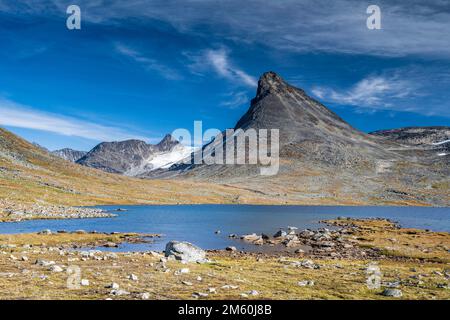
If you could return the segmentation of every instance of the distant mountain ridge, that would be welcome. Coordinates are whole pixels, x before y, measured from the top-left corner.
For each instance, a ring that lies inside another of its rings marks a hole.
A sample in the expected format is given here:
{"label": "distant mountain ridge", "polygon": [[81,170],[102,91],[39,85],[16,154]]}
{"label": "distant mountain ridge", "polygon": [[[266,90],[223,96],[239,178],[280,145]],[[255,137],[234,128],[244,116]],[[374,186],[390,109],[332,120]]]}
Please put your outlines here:
{"label": "distant mountain ridge", "polygon": [[71,162],[76,162],[87,154],[87,152],[83,151],[79,151],[68,148],[63,148],[65,149],[56,150],[51,152],[52,154],[57,156],[65,160],[67,160]]}
{"label": "distant mountain ridge", "polygon": [[169,166],[184,158],[192,152],[192,149],[183,145],[169,134],[168,134],[156,145],[146,143],[145,141],[137,140],[130,140],[115,142],[102,142],[75,162],[79,164],[112,173],[122,174],[130,176],[137,176]]}
{"label": "distant mountain ridge", "polygon": [[[259,80],[256,95],[247,111],[235,125],[234,129],[280,129],[280,155],[279,170],[275,176],[266,177],[260,174],[259,165],[199,164],[185,164],[200,152],[212,155],[215,148],[224,148],[224,142],[229,136],[216,139],[198,151],[184,146],[167,134],[156,146],[139,140],[101,143],[76,162],[80,164],[112,173],[148,179],[160,178],[205,183],[235,188],[241,193],[250,192],[256,196],[288,203],[303,203],[307,202],[356,204],[367,203],[398,205],[421,204],[446,205],[450,204],[449,183],[450,170],[449,141],[450,127],[403,128],[379,131],[368,134],[356,129],[318,101],[308,96],[304,90],[291,86],[274,72],[266,72]],[[241,202],[241,195],[232,201]]]}

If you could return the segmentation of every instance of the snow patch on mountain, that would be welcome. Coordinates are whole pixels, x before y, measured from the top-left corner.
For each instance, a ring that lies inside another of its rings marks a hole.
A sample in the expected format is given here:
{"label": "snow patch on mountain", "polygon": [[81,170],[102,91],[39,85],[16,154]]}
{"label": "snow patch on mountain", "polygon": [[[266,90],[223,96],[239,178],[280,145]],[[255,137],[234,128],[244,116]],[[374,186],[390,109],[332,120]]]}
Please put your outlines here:
{"label": "snow patch on mountain", "polygon": [[433,143],[431,144],[434,145],[440,145],[445,144],[450,142],[450,140],[444,140],[444,141]]}
{"label": "snow patch on mountain", "polygon": [[144,161],[138,166],[133,167],[126,171],[123,175],[132,176],[138,176],[142,174],[160,169],[166,169],[188,157],[198,148],[189,147],[179,144],[169,151],[152,154],[149,158]]}

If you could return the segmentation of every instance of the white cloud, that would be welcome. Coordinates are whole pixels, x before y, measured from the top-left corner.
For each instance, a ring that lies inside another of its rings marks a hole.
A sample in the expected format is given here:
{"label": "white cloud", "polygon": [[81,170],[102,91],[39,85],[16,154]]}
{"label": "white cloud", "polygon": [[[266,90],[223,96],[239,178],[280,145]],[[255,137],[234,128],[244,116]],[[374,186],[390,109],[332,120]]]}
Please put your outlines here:
{"label": "white cloud", "polygon": [[75,136],[97,141],[105,141],[124,140],[134,138],[144,140],[149,140],[139,135],[130,134],[126,130],[119,128],[110,126],[106,126],[87,121],[79,120],[71,117],[67,117],[45,112],[38,111],[28,106],[22,105],[7,99],[0,98],[0,125],[7,126],[45,131],[67,136]]}
{"label": "white cloud", "polygon": [[234,109],[246,104],[250,101],[249,100],[247,93],[243,91],[238,91],[240,92],[231,92],[231,93],[227,95],[227,99],[220,104],[221,106],[226,107],[232,109]]}
{"label": "white cloud", "polygon": [[316,87],[312,89],[313,94],[322,99],[344,105],[362,106],[371,107],[380,107],[390,105],[389,99],[402,98],[409,96],[413,94],[414,85],[407,81],[394,78],[387,78],[383,76],[370,76],[370,77],[363,79],[354,85],[348,90],[342,91],[337,91],[333,89],[324,87]]}
{"label": "white cloud", "polygon": [[154,59],[145,56],[141,53],[134,49],[123,44],[117,43],[115,46],[116,51],[120,54],[142,65],[146,70],[151,71],[155,71],[159,73],[163,78],[170,80],[179,80],[183,77],[176,71],[170,68]]}
{"label": "white cloud", "polygon": [[193,62],[189,67],[193,73],[200,74],[207,70],[212,70],[219,76],[236,83],[236,82],[250,87],[257,87],[257,79],[247,73],[234,65],[230,60],[228,54],[228,50],[224,48],[218,49],[210,49],[200,52],[200,54],[186,54]]}
{"label": "white cloud", "polygon": [[[376,4],[381,8],[382,30],[368,30],[366,26],[366,9],[370,3],[358,0],[290,0],[278,1],[256,0],[229,0],[225,1],[213,0],[154,0],[150,1],[134,0],[123,1],[119,0],[80,0],[76,2],[82,9],[84,19],[92,23],[105,24],[119,24],[131,18],[135,21],[159,21],[168,23],[181,33],[190,34],[208,39],[218,37],[244,43],[256,43],[281,50],[307,52],[316,51],[391,56],[418,55],[437,56],[450,58],[450,42],[447,37],[450,26],[450,6],[446,0],[378,0]],[[9,1],[0,0],[0,7],[4,7],[4,11],[16,14],[30,14],[48,17],[53,14],[59,17],[68,5],[66,0],[34,0],[31,5],[28,1],[20,0],[11,5]]]}

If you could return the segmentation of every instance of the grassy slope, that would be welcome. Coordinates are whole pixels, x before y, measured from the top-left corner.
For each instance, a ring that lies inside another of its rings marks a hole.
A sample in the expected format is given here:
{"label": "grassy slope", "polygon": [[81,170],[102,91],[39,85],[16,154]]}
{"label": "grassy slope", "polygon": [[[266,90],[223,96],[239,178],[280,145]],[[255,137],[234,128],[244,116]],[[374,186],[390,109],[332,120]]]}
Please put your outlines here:
{"label": "grassy slope", "polygon": [[101,171],[73,164],[53,156],[9,132],[0,128],[0,199],[7,199],[14,202],[25,203],[38,202],[44,204],[79,205],[124,204],[166,204],[189,203],[233,203],[241,195],[246,196],[249,201],[263,201],[251,192],[218,185],[213,185],[205,183],[159,180],[141,180],[118,175],[109,174]]}
{"label": "grassy slope", "polygon": [[[433,202],[425,200],[435,197],[449,201],[448,185],[440,189],[420,190],[422,201],[412,197],[408,199],[385,199],[374,188],[383,188],[384,182],[372,182],[373,187],[365,177],[357,179],[358,175],[344,176],[340,178],[332,172],[324,171],[319,168],[311,169],[295,166],[286,172],[281,172],[275,177],[264,177],[258,176],[231,184],[212,183],[190,180],[143,180],[107,173],[68,162],[51,155],[8,131],[0,128],[0,209],[2,199],[23,204],[38,203],[42,204],[82,206],[109,204],[186,204],[213,203],[268,204],[348,205],[428,205]],[[395,188],[412,194],[418,194],[418,190],[405,190],[400,185]],[[390,187],[395,186],[395,181],[390,179]]]}
{"label": "grassy slope", "polygon": [[[359,245],[365,247],[369,241],[371,246],[387,252],[386,257],[377,261],[381,274],[382,287],[371,291],[367,286],[367,265],[375,261],[341,259],[313,260],[322,267],[318,269],[298,268],[290,265],[289,261],[298,261],[309,257],[300,254],[296,257],[284,258],[268,255],[259,256],[224,252],[211,252],[207,255],[214,262],[207,264],[184,264],[174,261],[166,263],[170,271],[158,269],[159,258],[150,254],[134,253],[117,253],[117,259],[111,260],[82,259],[78,253],[71,251],[61,255],[58,250],[48,250],[48,246],[56,246],[107,241],[119,242],[124,235],[78,234],[63,234],[41,235],[36,234],[0,235],[0,245],[18,245],[7,250],[7,254],[0,254],[0,269],[5,276],[0,276],[0,299],[136,299],[140,293],[148,292],[151,299],[191,299],[194,292],[208,293],[210,288],[216,288],[216,293],[210,294],[205,299],[242,299],[241,294],[255,289],[260,293],[247,299],[391,299],[381,295],[386,282],[398,282],[404,299],[450,299],[449,289],[441,286],[449,284],[445,275],[448,271],[449,253],[441,247],[448,243],[450,234],[429,232],[413,229],[398,229],[391,222],[374,220],[337,220],[336,224],[343,226],[358,226],[358,232],[348,237],[357,236]],[[60,266],[76,265],[81,268],[82,278],[90,280],[90,286],[69,290],[66,286],[68,276],[67,272],[55,273],[35,264],[36,259],[54,260]],[[130,295],[115,297],[109,294],[112,289],[104,288],[112,282],[118,283],[121,289],[128,291]],[[313,280],[316,285],[303,287],[296,283],[303,280]],[[177,276],[173,273],[182,268],[189,268],[191,272]],[[392,237],[397,239],[395,250],[388,250]],[[138,282],[127,279],[130,273],[138,275]],[[239,286],[234,289],[221,288],[226,285]],[[22,247],[23,244],[34,244],[32,249]],[[38,275],[44,275],[49,278],[43,281]],[[421,251],[424,245],[430,252]],[[203,280],[196,280],[199,275]],[[187,280],[191,285],[182,282]],[[23,260],[23,255],[29,259]]]}

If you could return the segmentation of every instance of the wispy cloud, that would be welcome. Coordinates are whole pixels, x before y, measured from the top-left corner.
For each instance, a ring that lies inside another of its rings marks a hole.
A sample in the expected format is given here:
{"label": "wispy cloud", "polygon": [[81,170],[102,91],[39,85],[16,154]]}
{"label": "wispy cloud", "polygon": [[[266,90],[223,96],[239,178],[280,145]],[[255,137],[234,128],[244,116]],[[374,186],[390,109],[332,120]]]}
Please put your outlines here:
{"label": "wispy cloud", "polygon": [[342,91],[337,91],[333,89],[325,87],[316,87],[312,89],[313,94],[322,99],[344,105],[349,105],[374,108],[379,107],[379,108],[392,106],[393,99],[402,98],[413,95],[414,85],[407,80],[403,80],[381,76],[369,76],[355,84],[350,89]]}
{"label": "wispy cloud", "polygon": [[[76,3],[82,7],[84,20],[99,24],[119,24],[131,18],[135,21],[159,21],[168,23],[184,34],[188,33],[210,39],[217,37],[248,43],[256,43],[282,50],[297,51],[316,51],[391,56],[417,55],[438,56],[450,58],[450,43],[447,38],[450,27],[450,10],[448,1],[442,0],[379,0],[375,3],[380,6],[382,14],[382,30],[371,31],[366,28],[367,10],[368,3],[360,0],[290,0],[278,1],[256,0],[229,0],[225,1],[213,0],[154,0],[150,1],[134,0],[125,1],[119,0],[80,0]],[[34,0],[31,4],[24,0],[15,1],[12,5],[8,1],[0,0],[0,8],[7,12],[18,14],[33,14],[47,17],[53,14],[59,17],[67,5],[66,0]]]}
{"label": "wispy cloud", "polygon": [[143,66],[146,70],[150,71],[154,71],[158,73],[166,79],[171,80],[179,80],[183,77],[175,70],[163,64],[155,59],[147,57],[137,50],[125,45],[120,43],[116,43],[115,48],[118,53],[136,62]]}
{"label": "wispy cloud", "polygon": [[232,92],[227,95],[227,99],[220,104],[221,106],[226,107],[231,109],[235,109],[239,107],[248,103],[249,102],[249,98],[246,91],[240,91],[238,92]]}
{"label": "wispy cloud", "polygon": [[437,115],[446,117],[450,117],[447,105],[448,94],[436,97],[432,92],[436,88],[449,85],[450,81],[446,72],[431,72],[428,70],[425,74],[432,73],[434,77],[424,76],[424,70],[413,67],[403,69],[388,70],[380,74],[373,74],[364,78],[347,88],[334,88],[326,86],[319,86],[313,87],[311,91],[316,97],[325,102],[343,106],[350,106],[355,107],[358,112],[373,112],[379,110],[404,111],[427,115]]}
{"label": "wispy cloud", "polygon": [[200,74],[208,70],[212,70],[219,76],[235,83],[239,83],[251,87],[257,87],[257,80],[255,78],[236,66],[231,62],[226,48],[221,48],[219,49],[208,49],[196,54],[192,54],[188,53],[187,55],[192,61],[189,67],[193,73]]}
{"label": "wispy cloud", "polygon": [[80,137],[97,141],[105,141],[124,140],[134,138],[148,141],[148,139],[137,134],[129,133],[124,129],[116,127],[102,125],[87,121],[80,120],[75,118],[39,111],[31,107],[23,105],[7,99],[0,98],[0,125],[38,130],[50,132],[66,136]]}

